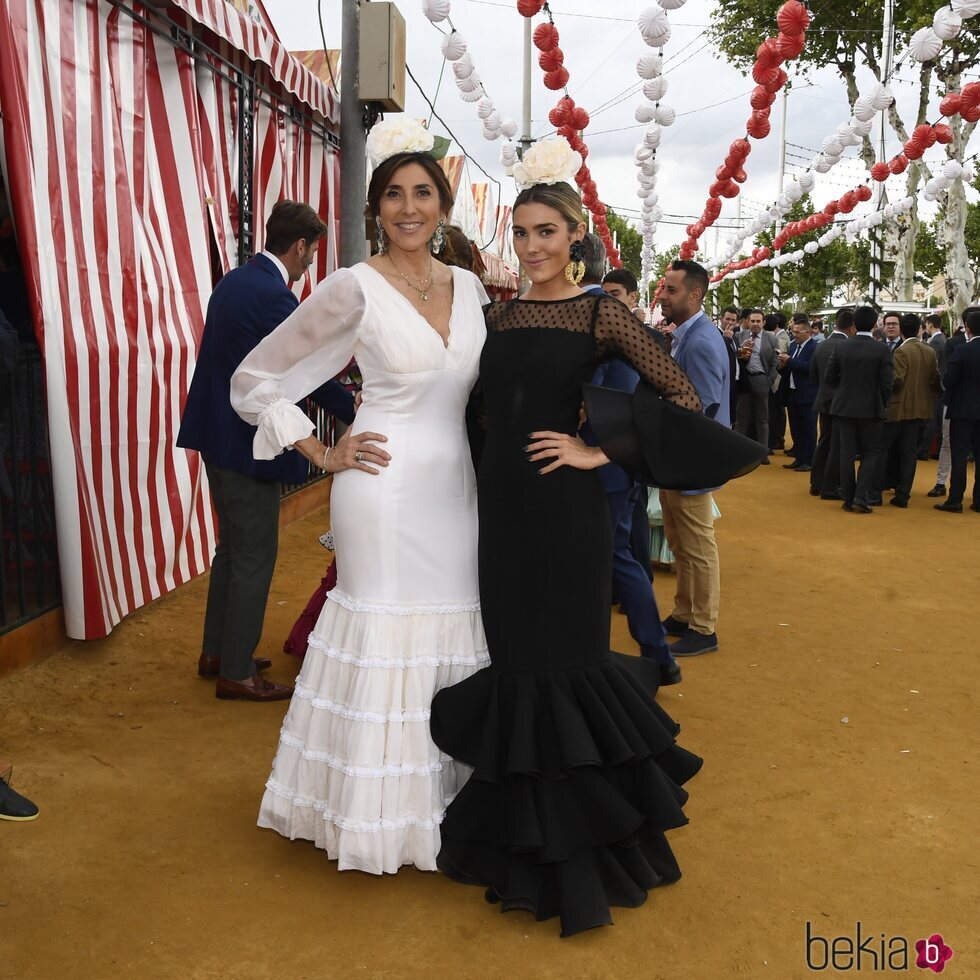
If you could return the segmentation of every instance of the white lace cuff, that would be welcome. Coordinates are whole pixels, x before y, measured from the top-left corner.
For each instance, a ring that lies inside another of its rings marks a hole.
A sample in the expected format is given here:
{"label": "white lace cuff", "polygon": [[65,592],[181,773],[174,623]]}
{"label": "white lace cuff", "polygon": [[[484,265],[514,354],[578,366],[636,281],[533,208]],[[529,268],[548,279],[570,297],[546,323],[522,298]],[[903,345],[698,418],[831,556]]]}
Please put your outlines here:
{"label": "white lace cuff", "polygon": [[315,429],[313,422],[295,405],[284,399],[280,398],[260,410],[257,421],[257,430],[253,442],[253,457],[257,460],[268,460],[273,459],[298,441],[310,435]]}

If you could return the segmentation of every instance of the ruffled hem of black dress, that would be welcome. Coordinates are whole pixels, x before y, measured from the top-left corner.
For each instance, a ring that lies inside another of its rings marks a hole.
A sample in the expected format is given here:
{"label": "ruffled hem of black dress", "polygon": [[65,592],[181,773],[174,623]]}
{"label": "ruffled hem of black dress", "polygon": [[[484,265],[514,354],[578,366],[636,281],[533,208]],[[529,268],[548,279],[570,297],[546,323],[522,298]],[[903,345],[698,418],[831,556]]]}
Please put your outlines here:
{"label": "ruffled hem of black dress", "polygon": [[702,759],[675,744],[678,727],[653,699],[635,673],[615,657],[594,666],[550,672],[512,673],[488,667],[435,695],[431,718],[432,738],[443,751],[473,768],[474,773],[449,807],[442,828],[438,868],[457,881],[485,886],[489,900],[500,902],[502,910],[525,909],[541,920],[560,917],[562,937],[612,922],[611,906],[636,907],[644,902],[648,889],[678,880],[681,874],[665,833],[688,822],[682,808],[689,797],[683,785],[700,770]]}

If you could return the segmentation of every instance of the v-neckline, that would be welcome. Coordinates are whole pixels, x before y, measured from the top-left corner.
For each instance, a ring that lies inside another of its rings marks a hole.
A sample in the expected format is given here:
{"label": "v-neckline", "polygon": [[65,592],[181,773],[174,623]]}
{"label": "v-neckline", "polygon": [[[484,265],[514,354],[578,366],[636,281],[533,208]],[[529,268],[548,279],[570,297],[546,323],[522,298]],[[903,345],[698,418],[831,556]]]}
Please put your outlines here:
{"label": "v-neckline", "polygon": [[434,337],[438,340],[444,351],[448,352],[454,335],[453,322],[456,310],[457,293],[456,288],[457,282],[454,268],[449,266],[452,278],[453,293],[448,321],[448,334],[445,340],[428,319],[415,307],[413,303],[392,284],[383,274],[365,261],[363,265],[382,281],[424,324]]}

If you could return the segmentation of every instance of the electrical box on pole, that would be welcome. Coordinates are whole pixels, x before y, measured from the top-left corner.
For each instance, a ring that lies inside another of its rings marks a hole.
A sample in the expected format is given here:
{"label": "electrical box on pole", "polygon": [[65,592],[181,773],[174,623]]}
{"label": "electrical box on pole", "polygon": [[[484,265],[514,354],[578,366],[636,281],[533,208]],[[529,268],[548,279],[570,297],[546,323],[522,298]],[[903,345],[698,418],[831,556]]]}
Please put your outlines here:
{"label": "electrical box on pole", "polygon": [[359,82],[358,97],[359,101],[376,103],[384,111],[402,111],[405,105],[406,55],[406,38],[405,21],[393,2],[370,2],[360,4]]}

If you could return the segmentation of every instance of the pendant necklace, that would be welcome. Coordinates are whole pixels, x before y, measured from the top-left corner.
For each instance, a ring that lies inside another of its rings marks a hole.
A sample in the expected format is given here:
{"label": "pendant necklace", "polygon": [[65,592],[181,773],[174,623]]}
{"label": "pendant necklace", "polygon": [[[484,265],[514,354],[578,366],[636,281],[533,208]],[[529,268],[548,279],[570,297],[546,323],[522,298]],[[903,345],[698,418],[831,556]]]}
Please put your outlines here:
{"label": "pendant necklace", "polygon": [[420,281],[418,285],[398,269],[390,253],[387,255],[396,274],[418,293],[423,301],[428,301],[428,291],[431,287],[432,283],[432,259],[430,255],[430,268],[429,275]]}

